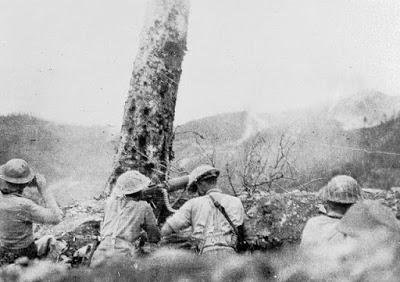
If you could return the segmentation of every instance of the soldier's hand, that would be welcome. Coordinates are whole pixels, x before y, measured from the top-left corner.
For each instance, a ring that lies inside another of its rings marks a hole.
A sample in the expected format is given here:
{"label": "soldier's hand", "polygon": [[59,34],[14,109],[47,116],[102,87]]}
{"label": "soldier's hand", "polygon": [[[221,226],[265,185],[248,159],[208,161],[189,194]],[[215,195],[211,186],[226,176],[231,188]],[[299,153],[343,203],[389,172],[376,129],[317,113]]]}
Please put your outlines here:
{"label": "soldier's hand", "polygon": [[46,181],[45,177],[41,174],[36,174],[35,176],[37,187],[39,191],[40,192],[44,191],[46,188]]}

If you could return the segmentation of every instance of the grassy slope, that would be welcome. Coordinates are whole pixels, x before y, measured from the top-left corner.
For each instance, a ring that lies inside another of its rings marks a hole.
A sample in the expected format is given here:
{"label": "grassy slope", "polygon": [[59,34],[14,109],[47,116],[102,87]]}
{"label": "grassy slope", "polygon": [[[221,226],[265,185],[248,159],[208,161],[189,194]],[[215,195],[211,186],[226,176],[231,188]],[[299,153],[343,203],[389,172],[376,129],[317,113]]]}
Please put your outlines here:
{"label": "grassy slope", "polygon": [[[114,151],[113,137],[104,127],[87,127],[57,124],[26,115],[9,115],[0,117],[0,164],[11,158],[24,158],[39,172],[45,174],[50,184],[58,193],[59,200],[68,203],[75,199],[88,199],[101,191],[111,168]],[[351,174],[357,178],[366,186],[384,188],[399,186],[400,157],[395,155],[374,154],[346,149],[346,147],[356,147],[373,151],[400,152],[400,118],[394,119],[375,127],[346,131],[342,130],[339,123],[320,117],[316,116],[300,119],[285,126],[281,125],[262,130],[260,134],[267,139],[276,139],[283,132],[291,136],[296,143],[291,156],[300,173],[298,183],[303,183],[310,179],[321,177],[329,178],[332,174],[341,173]],[[220,115],[190,122],[178,128],[174,146],[177,164],[189,171],[199,163],[209,162],[209,157],[215,148],[217,164],[221,169],[228,163],[235,164],[243,148],[255,135],[250,135],[249,139],[241,140],[248,127],[248,115],[243,112]],[[195,142],[195,136],[187,131],[196,131],[206,139],[198,139],[202,148]],[[316,183],[316,189],[322,184]],[[327,146],[334,144],[338,147]]]}
{"label": "grassy slope", "polygon": [[28,161],[36,171],[44,174],[52,188],[56,190],[58,198],[63,202],[68,202],[74,199],[86,199],[101,191],[112,164],[113,146],[110,133],[104,127],[87,127],[57,124],[26,115],[9,115],[0,117],[0,163],[4,163],[11,158],[22,158]]}
{"label": "grassy slope", "polygon": [[[290,137],[295,143],[290,157],[298,170],[298,181],[291,184],[293,186],[321,177],[328,179],[335,174],[349,174],[356,178],[365,186],[387,189],[393,186],[400,186],[400,156],[370,153],[366,151],[375,151],[400,152],[400,118],[394,119],[373,127],[354,130],[343,130],[341,124],[331,117],[320,112],[312,112],[305,115],[286,117],[287,122],[279,120],[280,124],[274,123],[272,127],[265,128],[258,132],[267,140],[272,140],[276,148],[276,141],[283,132]],[[209,163],[209,158],[214,154],[217,165],[222,168],[228,163],[234,163],[237,159],[242,157],[240,154],[244,146],[255,137],[256,132],[249,136],[246,129],[252,124],[247,122],[247,117],[245,113],[238,113],[226,116],[219,115],[188,123],[184,127],[184,131],[195,131],[201,134],[206,139],[197,138],[199,142],[195,142],[195,137],[188,135],[184,137],[177,135],[174,146],[177,163],[191,169],[199,163]],[[317,181],[312,189],[317,189],[323,184]],[[248,139],[242,140],[243,135],[248,135]],[[226,132],[233,132],[230,137]],[[233,117],[232,122],[226,121]],[[273,151],[265,154],[271,154]]]}

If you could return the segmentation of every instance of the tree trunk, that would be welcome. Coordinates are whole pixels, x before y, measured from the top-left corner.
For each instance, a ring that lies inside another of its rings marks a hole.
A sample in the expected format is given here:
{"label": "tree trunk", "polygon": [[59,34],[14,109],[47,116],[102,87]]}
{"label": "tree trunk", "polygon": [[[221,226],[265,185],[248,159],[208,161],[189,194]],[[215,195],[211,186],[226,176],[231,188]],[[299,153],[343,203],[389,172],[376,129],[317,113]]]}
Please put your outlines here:
{"label": "tree trunk", "polygon": [[105,188],[105,193],[109,194],[112,190],[118,176],[126,171],[134,169],[152,178],[164,179],[168,164],[173,157],[172,145],[173,139],[173,124],[178,86],[182,70],[181,66],[186,49],[186,41],[189,7],[188,0],[150,0],[145,25],[142,31],[139,52],[134,62],[133,71],[127,99],[125,103],[123,120],[120,137],[120,141],[113,169]]}

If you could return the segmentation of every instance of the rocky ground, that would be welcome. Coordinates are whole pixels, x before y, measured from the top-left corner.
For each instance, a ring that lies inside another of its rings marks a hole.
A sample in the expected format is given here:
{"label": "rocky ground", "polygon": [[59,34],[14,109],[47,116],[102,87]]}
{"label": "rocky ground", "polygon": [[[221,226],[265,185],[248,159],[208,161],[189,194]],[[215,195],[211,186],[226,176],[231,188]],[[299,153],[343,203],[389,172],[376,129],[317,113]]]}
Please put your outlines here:
{"label": "rocky ground", "polygon": [[[283,269],[289,265],[299,264],[299,259],[295,259],[293,255],[298,253],[291,251],[290,255],[285,254],[285,250],[291,250],[290,246],[295,246],[299,241],[302,230],[307,220],[311,217],[323,211],[323,206],[314,193],[296,191],[282,194],[274,193],[256,194],[251,197],[242,198],[250,223],[250,231],[260,243],[259,250],[268,257],[261,258],[271,263],[271,256],[275,253],[279,255],[278,264],[272,268],[277,269]],[[48,277],[58,278],[67,275],[67,268],[87,265],[87,256],[90,252],[90,248],[85,251],[82,256],[76,256],[76,252],[83,247],[94,243],[99,234],[100,224],[103,214],[104,200],[89,200],[81,203],[77,203],[64,207],[65,217],[63,222],[55,226],[37,226],[35,235],[40,236],[47,234],[53,234],[58,240],[66,242],[66,247],[58,258],[59,264],[53,265],[48,262],[41,263],[33,262],[28,268],[21,266],[0,268],[0,282],[3,277],[14,277],[9,281],[42,281],[41,279],[35,280],[30,279],[41,271]],[[378,200],[391,208],[399,219],[399,211],[400,193],[396,191],[364,190],[365,198]],[[161,246],[167,246],[185,249],[189,248],[187,243],[188,233],[183,233],[163,240]],[[289,270],[281,270],[285,273],[297,273],[300,269],[301,274],[308,264],[289,268]],[[97,281],[92,272],[84,268],[78,275],[90,275],[77,281],[87,281],[88,277]],[[335,266],[329,265],[334,276],[341,275],[348,275]],[[386,267],[384,271],[392,275],[387,281],[396,276],[397,274],[386,269],[387,265],[379,266],[378,271],[382,267]],[[368,263],[363,263],[361,272],[366,273]],[[279,250],[278,252],[262,252],[270,249]],[[312,274],[315,269],[311,267],[307,272]],[[353,273],[353,267],[349,267],[348,273]],[[140,275],[149,274],[144,269]],[[244,261],[242,265],[247,265],[248,261]],[[248,256],[247,260],[255,260]],[[325,277],[325,273],[317,273]],[[357,279],[348,281],[362,281]],[[170,263],[176,262],[173,258]],[[376,261],[382,261],[381,257]],[[204,265],[205,269],[210,266]],[[371,277],[376,278],[374,273]],[[386,254],[385,258],[391,256]],[[357,273],[356,277],[361,277]]]}
{"label": "rocky ground", "polygon": [[[242,199],[250,222],[250,228],[249,232],[255,236],[259,243],[261,242],[260,249],[268,249],[279,248],[285,245],[291,244],[295,244],[299,242],[302,230],[306,222],[310,217],[314,216],[323,211],[323,205],[314,193],[298,191],[294,191],[289,193],[270,193],[256,194],[251,197]],[[70,256],[79,248],[93,242],[99,234],[100,223],[103,215],[104,200],[91,200],[64,207],[65,215],[63,222],[56,226],[38,226],[36,234],[39,236],[46,234],[51,234],[67,242],[69,247],[66,255]],[[398,218],[400,214],[400,193],[396,191],[369,190],[367,189],[364,193],[365,198],[378,200],[391,208]],[[174,245],[187,248],[186,240],[188,233],[184,233],[164,241],[162,245]]]}
{"label": "rocky ground", "polygon": [[[304,192],[300,191],[292,191],[294,192],[280,194],[276,193],[262,194],[246,199],[244,203],[248,215],[250,219],[252,232],[260,239],[266,243],[264,245],[266,249],[278,247],[287,244],[298,243],[303,229],[306,222],[309,218],[316,215],[324,210],[322,203],[317,197],[315,193]],[[400,193],[396,191],[387,191],[372,189],[365,189],[363,195],[365,199],[372,199],[381,201],[383,204],[391,208],[397,218],[400,218]]]}

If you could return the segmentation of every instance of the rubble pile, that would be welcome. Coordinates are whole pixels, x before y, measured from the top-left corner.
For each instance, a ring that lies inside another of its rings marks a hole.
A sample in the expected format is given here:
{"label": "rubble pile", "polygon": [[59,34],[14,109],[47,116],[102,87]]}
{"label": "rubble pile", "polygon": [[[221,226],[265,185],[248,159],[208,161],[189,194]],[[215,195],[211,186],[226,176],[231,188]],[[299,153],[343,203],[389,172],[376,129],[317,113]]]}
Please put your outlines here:
{"label": "rubble pile", "polygon": [[38,225],[34,228],[36,237],[40,237],[44,235],[49,234],[53,235],[57,237],[62,237],[64,233],[71,232],[76,229],[82,224],[86,222],[93,221],[101,221],[103,217],[104,211],[104,200],[94,200],[94,199],[79,203],[77,202],[71,205],[63,207],[64,215],[63,221],[59,224],[55,226],[47,225]]}
{"label": "rubble pile", "polygon": [[[255,235],[255,240],[261,243],[261,248],[266,250],[281,247],[288,244],[295,244],[299,242],[302,230],[308,219],[324,211],[322,203],[314,193],[296,190],[288,193],[258,193],[242,200],[249,220],[250,233]],[[41,232],[53,234],[58,238],[67,241],[68,247],[67,255],[72,256],[75,251],[84,246],[93,242],[99,234],[100,223],[103,215],[102,209],[104,202],[94,200],[81,204],[77,204],[66,208],[66,217],[63,223],[52,229],[46,228],[42,229]],[[377,190],[371,191],[367,189],[364,193],[364,197],[370,199],[379,200],[384,204],[392,209],[397,216],[400,211],[400,193],[397,191],[389,191]],[[173,246],[180,248],[189,249],[190,242],[188,242],[190,232],[185,231],[180,234],[171,236],[171,238],[166,238],[162,241],[162,245]]]}
{"label": "rubble pile", "polygon": [[76,251],[90,244],[94,244],[100,235],[100,221],[96,220],[89,220],[80,225],[79,227],[71,231],[65,233],[60,236],[59,239],[65,241],[68,247],[63,254],[69,258],[73,258],[72,263],[73,264],[79,263],[74,259],[74,255]]}
{"label": "rubble pile", "polygon": [[378,200],[383,204],[388,207],[391,208],[397,218],[400,219],[400,191],[392,188],[392,189],[387,191],[375,189],[364,189],[364,194],[365,198],[373,200]]}
{"label": "rubble pile", "polygon": [[[302,230],[307,220],[311,217],[316,215],[324,210],[322,203],[317,197],[315,193],[306,192],[297,190],[292,192],[279,194],[280,193],[270,193],[258,194],[243,200],[246,211],[250,221],[251,232],[256,235],[256,239],[263,241],[263,249],[269,249],[279,247],[286,244],[298,243],[300,239]],[[385,205],[391,208],[395,214],[397,218],[400,218],[400,192],[391,190],[387,191],[374,189],[365,189],[362,196],[367,199],[379,200]]]}
{"label": "rubble pile", "polygon": [[94,244],[100,235],[100,226],[103,215],[104,200],[90,200],[80,203],[76,203],[63,208],[65,216],[62,222],[56,226],[44,225],[37,226],[35,236],[40,237],[46,234],[54,235],[58,241],[65,242],[67,246],[62,253],[62,260],[74,267],[79,265],[83,262],[83,257],[76,257],[76,252],[80,249],[86,246]]}
{"label": "rubble pile", "polygon": [[[244,206],[249,219],[250,233],[255,235],[255,240],[261,243],[262,249],[268,249],[277,248],[287,244],[295,244],[299,242],[302,230],[308,219],[324,211],[322,203],[314,193],[296,190],[288,193],[259,193],[243,199]],[[97,221],[100,220],[102,210],[97,208],[89,207],[84,208],[77,206],[72,209],[70,213],[74,214],[75,220],[81,221],[80,217],[86,217],[85,223],[82,228],[77,228],[64,233],[62,237],[75,249],[93,240],[93,236],[97,236],[97,229],[99,225],[94,223],[87,217],[97,214]],[[364,192],[364,198],[378,200],[392,209],[395,214],[399,217],[400,207],[400,193],[397,191],[387,191],[366,189]],[[182,234],[175,235],[162,241],[166,245],[173,245],[180,248],[187,248],[190,243],[186,241],[190,233],[186,232],[182,232]]]}
{"label": "rubble pile", "polygon": [[314,193],[296,191],[282,194],[277,193],[259,194],[245,200],[244,205],[250,221],[250,234],[255,235],[257,240],[262,242],[261,245],[263,249],[277,248],[284,244],[288,244],[297,243],[300,238],[302,230],[306,222],[309,218],[318,214],[321,210],[321,203],[317,198]]}

